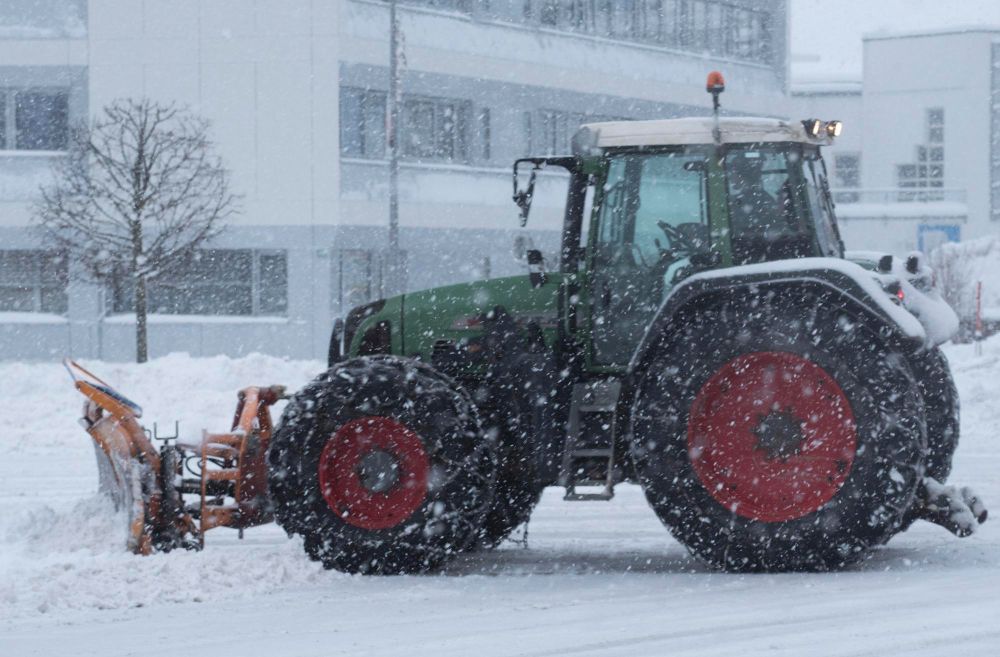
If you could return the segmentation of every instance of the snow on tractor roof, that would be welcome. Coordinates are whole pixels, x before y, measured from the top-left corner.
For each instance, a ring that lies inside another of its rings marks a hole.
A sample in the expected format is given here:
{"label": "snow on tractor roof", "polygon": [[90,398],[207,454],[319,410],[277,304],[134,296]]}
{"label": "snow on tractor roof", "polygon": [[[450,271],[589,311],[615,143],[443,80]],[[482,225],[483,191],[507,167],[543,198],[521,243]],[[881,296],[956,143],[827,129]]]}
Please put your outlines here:
{"label": "snow on tractor roof", "polygon": [[[592,123],[582,126],[577,138],[580,142],[600,148],[609,148],[631,146],[714,144],[713,134],[714,120],[709,117],[673,119]],[[720,118],[719,123],[722,143],[793,142],[826,145],[832,141],[825,135],[815,138],[808,135],[802,122],[766,118],[746,117]]]}

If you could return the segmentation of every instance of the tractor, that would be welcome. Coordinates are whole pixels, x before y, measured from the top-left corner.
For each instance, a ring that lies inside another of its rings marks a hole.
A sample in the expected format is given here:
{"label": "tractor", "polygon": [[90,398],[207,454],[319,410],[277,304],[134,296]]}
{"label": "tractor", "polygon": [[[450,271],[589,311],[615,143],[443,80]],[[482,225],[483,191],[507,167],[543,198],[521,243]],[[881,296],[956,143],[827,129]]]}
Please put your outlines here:
{"label": "tractor", "polygon": [[[137,427],[117,448],[109,436],[134,409],[103,381],[77,381],[89,400],[87,425],[121,490],[129,462],[156,459],[155,473],[124,498],[156,499],[157,509],[134,504],[132,544],[146,551],[202,542],[206,527],[244,527],[274,520],[290,535],[301,535],[306,553],[329,568],[358,573],[391,574],[436,570],[462,551],[493,548],[528,520],[545,487],[562,486],[567,501],[609,501],[622,481],[640,485],[652,509],[679,542],[714,568],[729,571],[815,571],[841,568],[863,558],[918,519],[930,520],[963,537],[986,519],[986,509],[971,489],[945,485],[959,437],[959,399],[940,345],[957,330],[957,318],[933,289],[923,258],[844,254],[821,150],[841,133],[839,121],[719,117],[722,76],[713,72],[707,85],[715,109],[711,117],[596,123],[580,127],[568,156],[519,159],[514,165],[514,199],[527,223],[538,176],[555,169],[568,179],[558,263],[547,263],[540,250],[526,250],[527,274],[402,294],[356,307],[333,329],[328,370],[290,397],[273,431],[267,408],[285,395],[279,387],[246,389],[231,432],[188,445],[166,444],[158,457]],[[182,460],[196,460],[198,480],[180,477]],[[184,504],[184,494],[201,496],[195,504]]]}

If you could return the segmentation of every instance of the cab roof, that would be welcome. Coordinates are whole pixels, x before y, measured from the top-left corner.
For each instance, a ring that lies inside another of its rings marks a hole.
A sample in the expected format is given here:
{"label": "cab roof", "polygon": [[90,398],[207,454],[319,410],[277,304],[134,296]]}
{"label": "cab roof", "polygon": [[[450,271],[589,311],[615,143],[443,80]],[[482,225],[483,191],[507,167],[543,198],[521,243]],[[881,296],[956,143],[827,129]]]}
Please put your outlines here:
{"label": "cab roof", "polygon": [[[592,123],[583,125],[573,141],[583,146],[606,148],[640,146],[714,144],[713,132],[714,122],[711,117]],[[802,122],[766,118],[746,117],[726,117],[719,120],[722,143],[798,142],[816,145],[827,145],[831,143],[829,137],[814,138],[808,135]]]}

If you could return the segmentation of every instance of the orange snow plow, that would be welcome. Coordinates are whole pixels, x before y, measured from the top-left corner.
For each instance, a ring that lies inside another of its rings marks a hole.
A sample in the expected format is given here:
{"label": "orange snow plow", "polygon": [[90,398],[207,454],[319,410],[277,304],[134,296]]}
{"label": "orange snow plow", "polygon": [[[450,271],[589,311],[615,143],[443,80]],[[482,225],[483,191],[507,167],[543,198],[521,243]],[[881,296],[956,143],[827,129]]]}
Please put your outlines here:
{"label": "orange snow plow", "polygon": [[[145,554],[177,548],[200,549],[204,544],[204,532],[216,527],[243,529],[271,522],[273,518],[267,484],[265,457],[273,428],[270,406],[286,396],[283,386],[249,387],[240,391],[231,430],[224,433],[203,433],[198,442],[184,442],[173,436],[162,438],[139,424],[143,409],[107,383],[72,360],[65,360],[65,365],[78,391],[86,397],[81,422],[93,440],[99,470],[100,490],[112,499],[117,509],[125,511],[128,523],[127,548],[134,553]],[[158,450],[153,440],[164,442]]]}

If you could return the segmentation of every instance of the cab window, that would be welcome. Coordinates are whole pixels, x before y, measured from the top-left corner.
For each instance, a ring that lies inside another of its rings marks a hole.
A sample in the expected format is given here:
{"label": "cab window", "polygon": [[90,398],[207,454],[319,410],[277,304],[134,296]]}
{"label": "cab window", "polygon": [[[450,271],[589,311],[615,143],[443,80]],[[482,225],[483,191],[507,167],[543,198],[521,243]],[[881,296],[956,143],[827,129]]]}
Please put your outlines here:
{"label": "cab window", "polygon": [[595,362],[602,365],[623,365],[627,362],[642,336],[646,326],[672,286],[691,271],[690,259],[693,254],[710,250],[706,166],[708,151],[703,147],[646,153],[625,153],[611,156],[599,201],[592,282]]}
{"label": "cab window", "polygon": [[816,255],[809,218],[806,182],[802,169],[802,153],[798,147],[761,147],[757,145],[729,147],[725,160],[730,222],[730,236],[735,264],[744,264]]}

